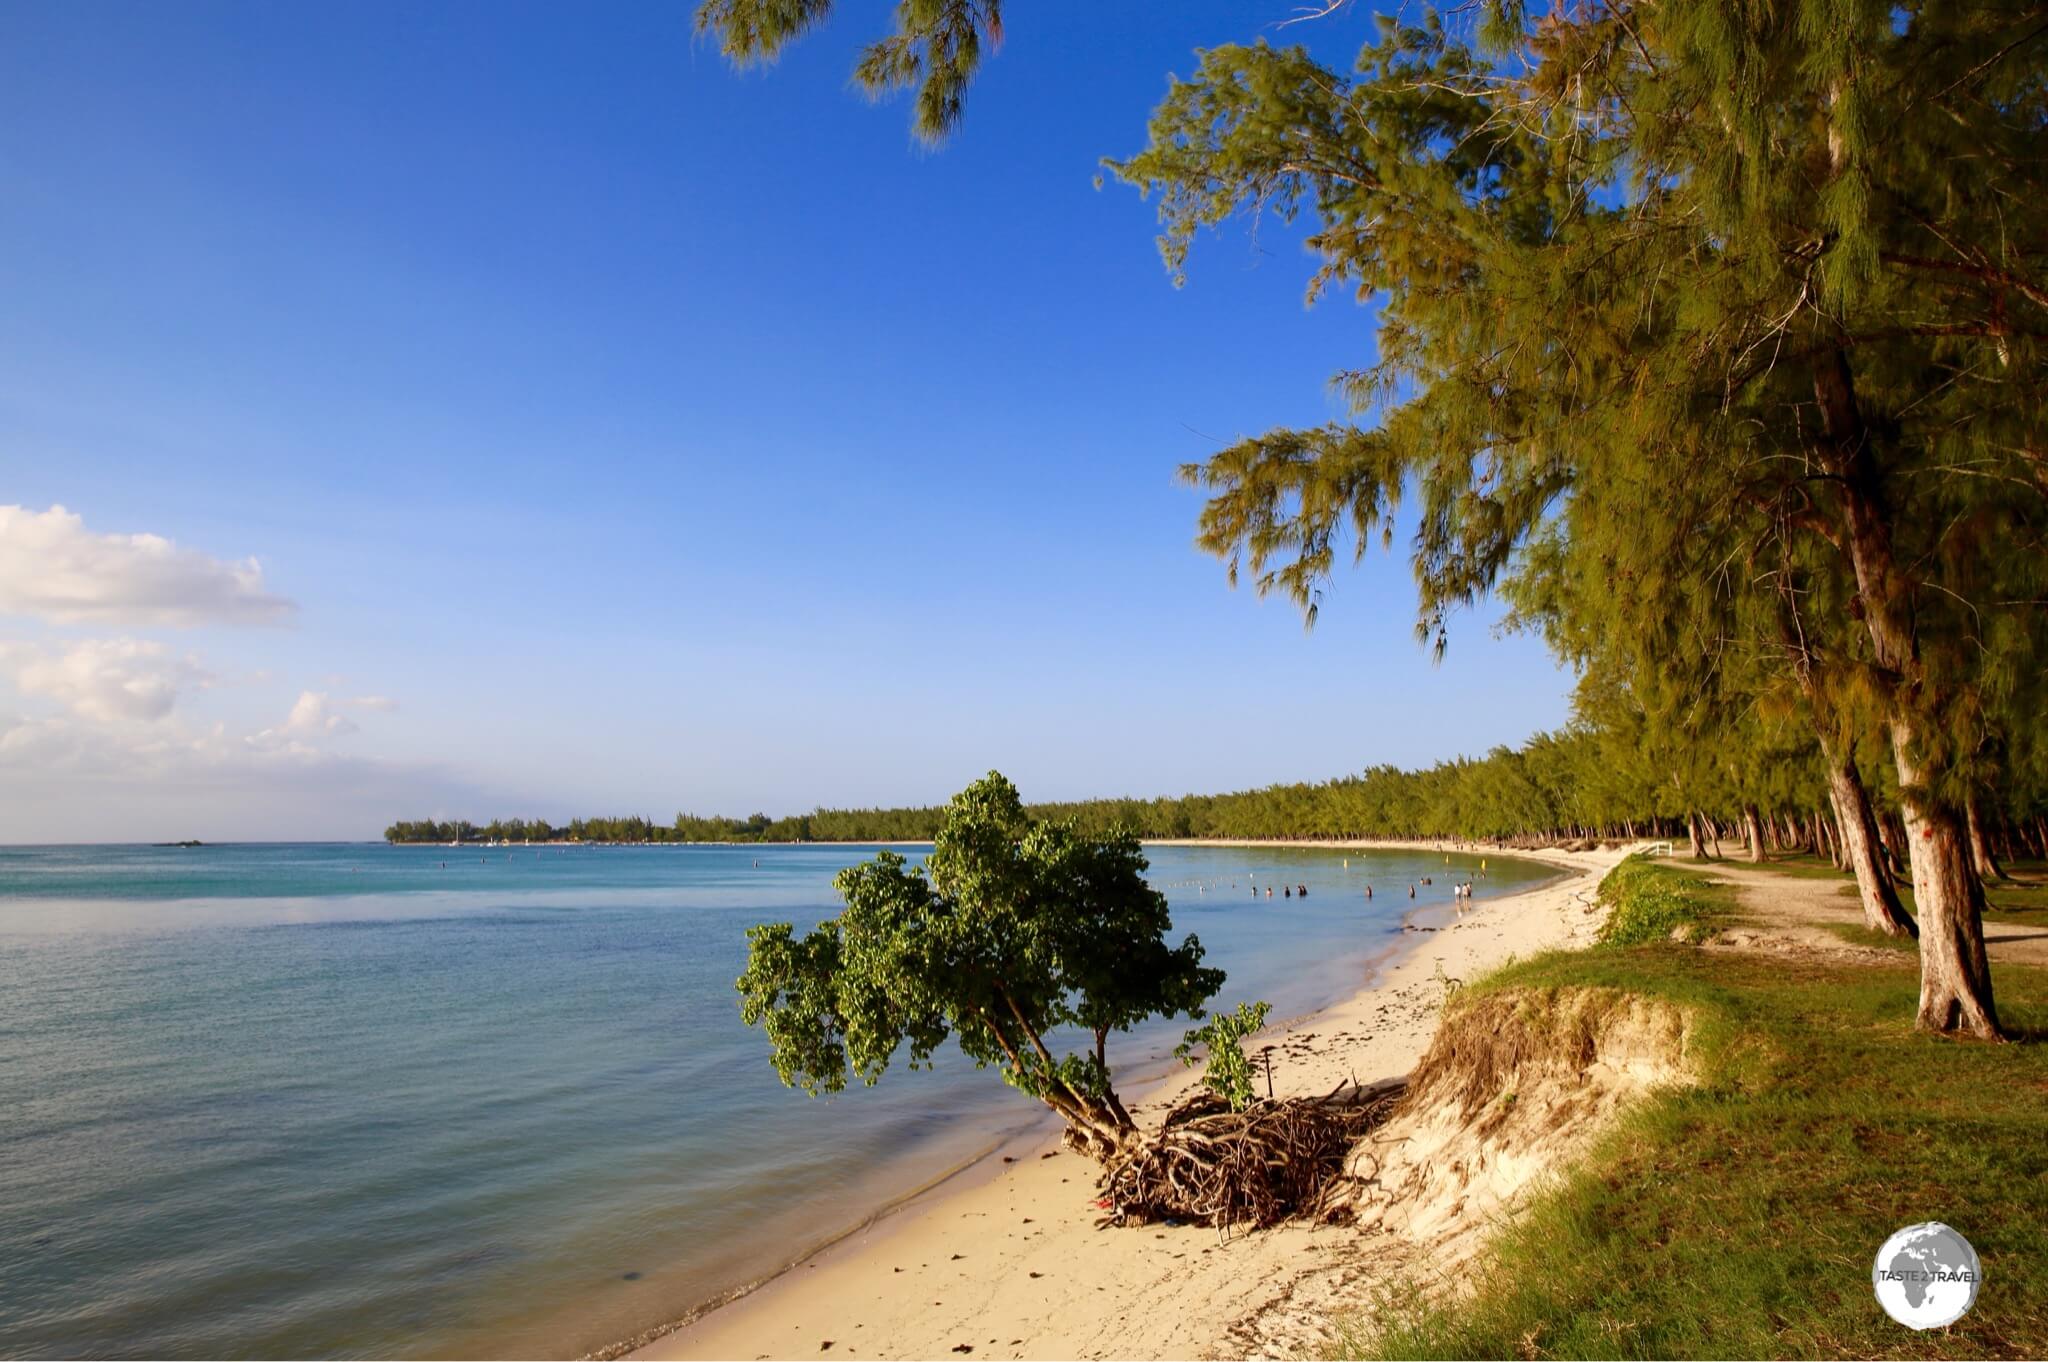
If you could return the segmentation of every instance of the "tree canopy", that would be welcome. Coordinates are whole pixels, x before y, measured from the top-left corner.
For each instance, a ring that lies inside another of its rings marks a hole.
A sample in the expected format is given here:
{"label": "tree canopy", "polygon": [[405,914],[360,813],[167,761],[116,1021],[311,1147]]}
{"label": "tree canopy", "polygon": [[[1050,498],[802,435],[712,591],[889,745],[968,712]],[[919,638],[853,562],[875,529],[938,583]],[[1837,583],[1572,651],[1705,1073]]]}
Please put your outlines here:
{"label": "tree canopy", "polygon": [[[1202,947],[1194,935],[1170,946],[1168,903],[1142,878],[1147,861],[1129,832],[1088,839],[1067,823],[1031,821],[1011,783],[993,771],[947,804],[925,865],[912,866],[892,851],[841,872],[834,881],[845,910],[799,938],[787,922],[751,928],[748,966],[737,982],[745,1022],[765,1029],[782,1080],[813,1094],[840,1091],[852,1077],[873,1085],[901,1051],[911,1068],[926,1067],[949,1038],[979,1067],[995,1066],[1007,1082],[1055,1110],[1081,1144],[1104,1157],[1126,1146],[1135,1128],[1111,1081],[1107,1038],[1153,1016],[1198,1018],[1223,981],[1222,971],[1201,965]],[[1055,1055],[1062,1033],[1078,1037],[1082,1048]]]}
{"label": "tree canopy", "polygon": [[[957,126],[963,114],[965,94],[986,52],[1000,45],[1003,33],[1001,0],[898,0],[894,10],[895,29],[865,46],[853,72],[854,83],[872,98],[881,99],[905,90],[913,91],[913,131],[926,142],[940,142]],[[742,66],[773,61],[785,46],[822,24],[832,11],[832,0],[702,0],[694,16],[697,33],[714,37],[727,58]]]}
{"label": "tree canopy", "polygon": [[1354,421],[1246,439],[1186,471],[1209,492],[1199,542],[1313,616],[1342,542],[1360,551],[1410,489],[1419,502],[1413,554],[1423,636],[1443,648],[1452,612],[1496,590],[1587,674],[1633,696],[1649,743],[1741,747],[1761,711],[1799,711],[1843,783],[1858,734],[1881,738],[1896,773],[1923,933],[1922,1024],[1996,1035],[1967,827],[2016,729],[2033,727],[2048,595],[2044,257],[2044,102],[2048,28],[2038,4],[1868,6],[1815,0],[1768,8],[1669,0],[1655,5],[1490,6],[1477,26],[1431,9],[1414,25],[1383,19],[1350,73],[1263,43],[1214,49],[1167,92],[1142,151],[1110,168],[1158,199],[1165,263],[1179,278],[1198,233],[1254,211],[1310,219],[1316,294],[1341,286],[1379,305],[1378,353],[1338,379]]}

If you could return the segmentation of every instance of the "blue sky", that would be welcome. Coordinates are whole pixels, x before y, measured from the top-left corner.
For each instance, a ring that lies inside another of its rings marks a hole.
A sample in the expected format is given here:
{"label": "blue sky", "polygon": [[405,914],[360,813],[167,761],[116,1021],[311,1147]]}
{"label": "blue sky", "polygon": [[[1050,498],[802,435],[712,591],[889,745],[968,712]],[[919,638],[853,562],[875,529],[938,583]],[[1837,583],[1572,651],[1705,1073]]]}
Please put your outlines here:
{"label": "blue sky", "polygon": [[[1151,210],[1126,188],[1093,186],[1098,157],[1137,148],[1147,112],[1195,47],[1271,34],[1292,5],[1031,6],[974,89],[964,132],[936,154],[914,144],[903,105],[870,106],[846,88],[852,51],[886,12],[857,6],[766,71],[736,73],[690,35],[688,4],[492,4],[0,4],[0,502],[21,506],[13,554],[0,542],[0,808],[14,839],[373,835],[394,815],[795,810],[818,804],[932,802],[994,765],[1035,798],[1226,789],[1483,751],[1563,720],[1569,683],[1532,639],[1493,639],[1485,616],[1464,620],[1441,667],[1412,641],[1412,578],[1397,551],[1340,578],[1312,635],[1287,603],[1236,591],[1191,543],[1198,498],[1172,471],[1234,436],[1338,415],[1326,377],[1371,358],[1372,315],[1345,299],[1303,308],[1309,261],[1285,227],[1231,228],[1198,251],[1189,287],[1174,290],[1157,261]],[[215,606],[176,618],[124,596],[89,616],[51,600],[53,553],[116,593],[171,564]],[[1341,60],[1366,36],[1362,11],[1287,29]],[[131,534],[162,535],[187,556],[133,550]]]}

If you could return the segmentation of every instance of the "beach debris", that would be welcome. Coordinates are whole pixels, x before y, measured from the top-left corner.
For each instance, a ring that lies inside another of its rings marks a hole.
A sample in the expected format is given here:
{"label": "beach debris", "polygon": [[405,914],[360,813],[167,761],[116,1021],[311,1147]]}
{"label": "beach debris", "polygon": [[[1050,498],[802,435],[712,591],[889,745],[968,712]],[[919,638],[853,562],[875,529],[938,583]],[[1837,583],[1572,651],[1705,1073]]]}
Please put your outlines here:
{"label": "beach debris", "polygon": [[1400,1092],[1397,1086],[1380,1086],[1367,1091],[1347,1082],[1321,1098],[1262,1099],[1237,1112],[1213,1093],[1197,1093],[1170,1112],[1158,1133],[1104,1170],[1098,1206],[1108,1211],[1097,1226],[1180,1222],[1222,1228],[1237,1226],[1266,1227],[1294,1217],[1321,1218],[1334,1212],[1336,1196],[1352,1179],[1345,1169],[1356,1143],[1388,1118]]}

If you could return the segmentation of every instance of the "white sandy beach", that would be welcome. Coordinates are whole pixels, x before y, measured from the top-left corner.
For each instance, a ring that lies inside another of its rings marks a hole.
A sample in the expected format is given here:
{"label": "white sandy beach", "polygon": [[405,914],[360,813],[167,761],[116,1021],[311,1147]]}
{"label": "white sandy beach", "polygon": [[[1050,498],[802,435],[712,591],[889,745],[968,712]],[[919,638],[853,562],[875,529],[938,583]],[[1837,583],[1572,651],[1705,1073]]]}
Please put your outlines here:
{"label": "white sandy beach", "polygon": [[[1225,1238],[1210,1228],[1096,1228],[1095,1165],[1048,1140],[1006,1151],[1014,1161],[997,1175],[956,1179],[812,1257],[758,1289],[642,1346],[633,1356],[651,1358],[1224,1357],[1312,1352],[1334,1314],[1360,1303],[1387,1229],[1297,1225]],[[1476,903],[1437,930],[1421,930],[1352,997],[1258,1040],[1275,1045],[1275,1084],[1282,1095],[1323,1094],[1344,1081],[1391,1081],[1409,1072],[1431,1039],[1445,992],[1440,977],[1469,978],[1513,957],[1587,943],[1598,923],[1592,887],[1623,852],[1544,852],[1514,853],[1578,873],[1531,891]],[[1147,1094],[1135,1115],[1154,1118],[1196,1080],[1188,1073]],[[1312,843],[1327,847],[1397,844]]]}

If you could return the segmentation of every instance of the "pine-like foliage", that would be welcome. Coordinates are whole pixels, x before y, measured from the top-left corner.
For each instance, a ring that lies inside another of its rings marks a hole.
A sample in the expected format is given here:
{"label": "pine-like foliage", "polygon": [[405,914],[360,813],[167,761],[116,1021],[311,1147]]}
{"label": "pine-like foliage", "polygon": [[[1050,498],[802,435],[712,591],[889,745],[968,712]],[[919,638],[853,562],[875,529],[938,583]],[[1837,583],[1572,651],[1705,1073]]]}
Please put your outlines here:
{"label": "pine-like foliage", "polygon": [[[877,100],[907,90],[914,92],[914,132],[926,142],[940,142],[957,127],[964,109],[965,94],[987,50],[1000,46],[1003,34],[1001,0],[897,0],[894,32],[865,46],[854,69],[854,83]],[[698,34],[715,36],[724,55],[741,66],[773,61],[786,45],[821,25],[832,12],[832,0],[702,0],[694,18]]]}
{"label": "pine-like foliage", "polygon": [[2048,222],[2036,207],[2048,199],[2048,9],[2036,4],[1890,6],[1815,0],[1769,5],[1670,0],[1653,5],[1495,6],[1468,32],[1432,12],[1412,26],[1385,20],[1350,74],[1267,44],[1216,48],[1168,91],[1144,151],[1110,168],[1158,198],[1165,261],[1178,278],[1198,233],[1252,212],[1310,219],[1314,294],[1341,287],[1379,305],[1378,355],[1337,379],[1355,423],[1246,440],[1185,471],[1210,493],[1199,542],[1313,615],[1338,551],[1385,535],[1404,490],[1417,497],[1418,631],[1441,649],[1451,612],[1494,590],[1644,721],[1682,787],[1705,746],[1751,748],[1773,715],[1803,717],[1837,766],[1872,739],[1888,746],[1904,804],[1922,913],[1943,926],[1927,951],[1922,1023],[1996,1033],[1961,833],[1973,799],[2039,752],[2035,729],[2048,613]]}

